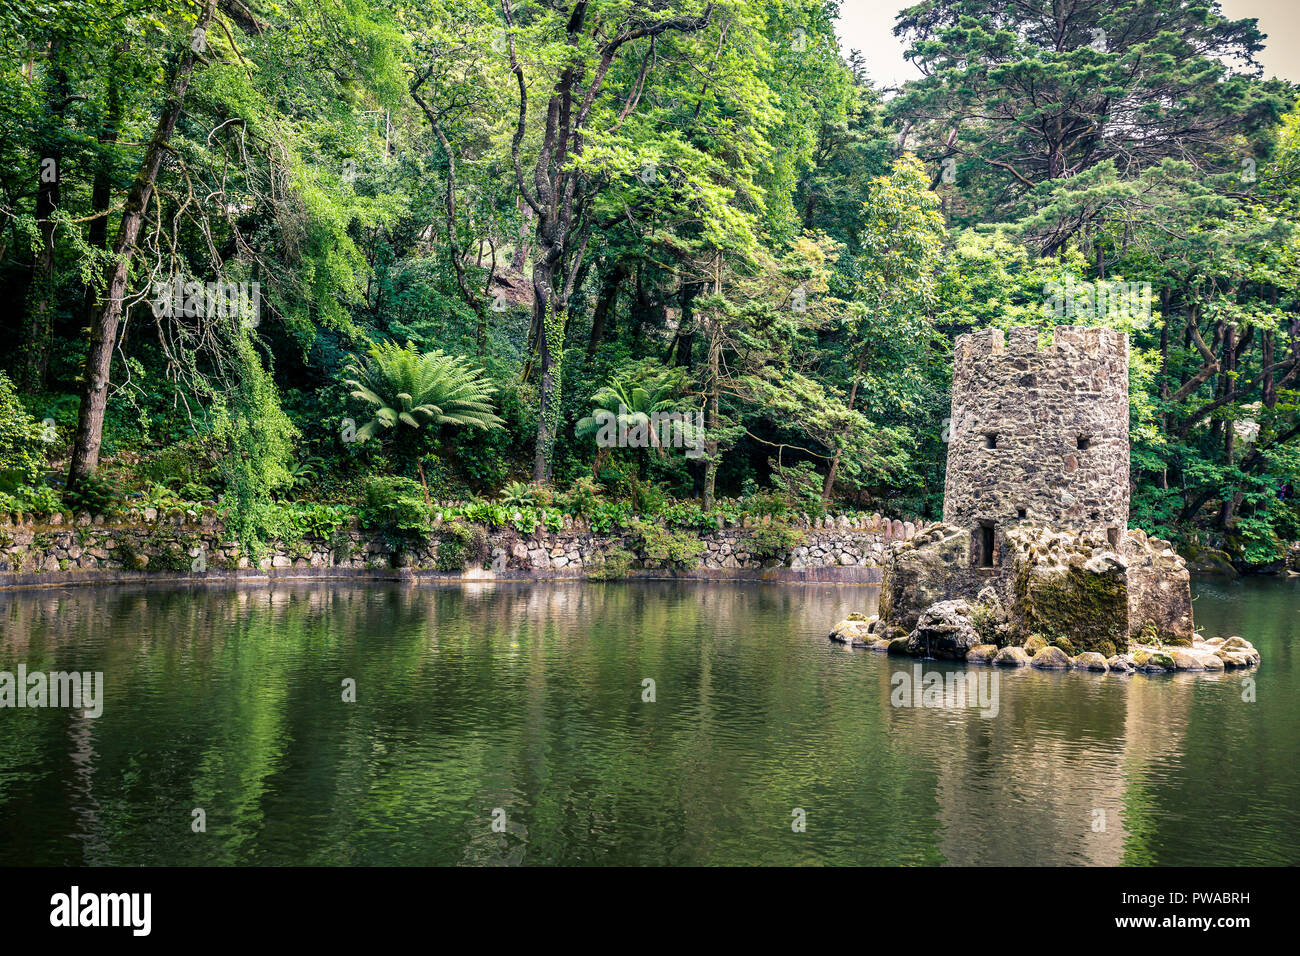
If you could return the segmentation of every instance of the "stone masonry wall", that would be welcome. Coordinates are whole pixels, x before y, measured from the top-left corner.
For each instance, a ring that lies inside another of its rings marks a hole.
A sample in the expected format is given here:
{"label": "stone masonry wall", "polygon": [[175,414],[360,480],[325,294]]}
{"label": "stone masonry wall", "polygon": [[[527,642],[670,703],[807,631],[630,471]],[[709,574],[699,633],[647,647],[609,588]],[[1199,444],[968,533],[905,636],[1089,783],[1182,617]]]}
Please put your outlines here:
{"label": "stone masonry wall", "polygon": [[[362,530],[355,521],[339,529],[330,539],[271,544],[257,561],[241,551],[212,513],[174,512],[162,515],[148,509],[127,519],[55,515],[47,520],[0,521],[0,587],[26,582],[33,576],[56,579],[61,575],[88,581],[105,572],[167,572],[174,576],[220,571],[289,571],[293,569],[345,569],[351,571],[406,569],[433,571],[437,566],[438,545],[447,537],[437,526],[425,541],[398,542]],[[694,569],[675,569],[687,573],[719,572],[719,576],[784,568],[791,578],[865,580],[848,572],[879,568],[888,543],[912,537],[918,530],[913,523],[878,517],[807,520],[798,523],[804,539],[787,554],[763,559],[752,553],[749,543],[751,520],[700,535],[706,547]],[[601,534],[580,519],[566,518],[563,530],[522,534],[513,528],[483,529],[481,553],[470,560],[466,574],[473,577],[500,572],[507,576],[546,577],[582,577],[600,567],[611,550],[635,551],[631,532]],[[639,571],[669,570],[644,559],[635,563]],[[823,572],[845,572],[838,578]]]}
{"label": "stone masonry wall", "polygon": [[1129,482],[1128,336],[1112,329],[1056,327],[1053,342],[1040,350],[1036,327],[1013,328],[1007,337],[995,328],[956,337],[950,432],[945,488],[944,523],[972,529],[986,522],[995,524],[1001,549],[1001,528],[1018,521],[1096,531],[1127,529]]}

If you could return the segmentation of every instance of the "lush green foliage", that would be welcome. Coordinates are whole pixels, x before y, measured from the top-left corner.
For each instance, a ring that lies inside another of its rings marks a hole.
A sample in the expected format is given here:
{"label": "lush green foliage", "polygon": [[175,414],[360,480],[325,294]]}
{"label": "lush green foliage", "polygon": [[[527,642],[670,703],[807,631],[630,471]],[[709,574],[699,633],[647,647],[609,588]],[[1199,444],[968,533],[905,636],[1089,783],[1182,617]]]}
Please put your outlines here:
{"label": "lush green foliage", "polygon": [[355,431],[355,441],[365,441],[380,434],[383,430],[448,425],[475,427],[486,430],[501,427],[501,419],[494,414],[490,401],[495,389],[479,369],[470,368],[462,360],[438,351],[419,353],[408,343],[405,348],[389,342],[372,347],[362,359],[353,358],[344,371],[352,377],[345,380],[353,397],[372,407],[374,418]]}
{"label": "lush green foliage", "polygon": [[[866,77],[872,64],[837,49],[835,0],[681,0],[659,4],[432,1],[413,7],[367,0],[216,4],[172,131],[162,122],[205,4],[58,0],[13,4],[0,25],[0,285],[23,323],[0,347],[0,511],[217,508],[249,551],[282,534],[333,535],[349,513],[403,542],[449,527],[559,528],[569,514],[604,532],[640,528],[669,563],[685,553],[677,538],[751,516],[783,520],[753,531],[761,554],[789,549],[784,529],[794,515],[876,511],[937,517],[941,508],[952,337],[984,326],[1106,324],[1131,333],[1133,522],[1194,547],[1227,548],[1242,566],[1269,567],[1300,533],[1300,254],[1300,118],[1293,89],[1252,68],[1262,40],[1252,20],[1231,21],[1214,0],[1081,0],[1070,5],[923,0],[902,11],[897,29],[920,73],[887,101]],[[90,421],[94,343],[123,262],[122,323],[112,329],[103,422]],[[258,288],[252,315],[213,310],[209,282]],[[1151,289],[1136,312],[1099,309],[1098,288]],[[64,487],[69,459],[98,442],[98,472]],[[150,185],[136,233],[126,229],[134,180]],[[482,558],[448,531],[446,564]],[[161,134],[164,158],[151,173],[148,145]],[[157,284],[190,297],[173,310]]]}
{"label": "lush green foliage", "polygon": [[46,428],[34,419],[19,400],[13,385],[8,376],[0,371],[0,508],[19,511],[48,511],[56,500],[42,487],[45,464],[44,443],[47,439]]}

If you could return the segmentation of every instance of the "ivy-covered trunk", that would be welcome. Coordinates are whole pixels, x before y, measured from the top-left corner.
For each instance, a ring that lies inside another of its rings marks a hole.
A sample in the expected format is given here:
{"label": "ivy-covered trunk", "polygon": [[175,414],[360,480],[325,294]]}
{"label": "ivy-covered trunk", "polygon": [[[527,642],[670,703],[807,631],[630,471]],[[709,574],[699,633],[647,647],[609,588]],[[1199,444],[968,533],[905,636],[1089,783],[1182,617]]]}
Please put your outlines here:
{"label": "ivy-covered trunk", "polygon": [[535,266],[533,275],[535,320],[538,326],[537,351],[539,372],[538,419],[533,478],[536,484],[549,484],[552,470],[552,455],[558,431],[563,375],[563,349],[565,310],[555,294],[553,269],[544,255]]}
{"label": "ivy-covered trunk", "polygon": [[717,471],[719,462],[719,443],[717,439],[719,420],[719,394],[721,378],[721,342],[719,330],[714,326],[709,338],[708,366],[706,388],[705,449],[705,467],[703,497],[703,509],[710,512],[714,507]]}

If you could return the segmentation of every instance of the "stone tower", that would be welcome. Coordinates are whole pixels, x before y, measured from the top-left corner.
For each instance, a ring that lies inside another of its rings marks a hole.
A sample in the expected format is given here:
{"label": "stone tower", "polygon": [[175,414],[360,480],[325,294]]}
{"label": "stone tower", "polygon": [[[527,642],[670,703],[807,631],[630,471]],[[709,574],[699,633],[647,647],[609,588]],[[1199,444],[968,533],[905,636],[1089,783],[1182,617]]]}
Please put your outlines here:
{"label": "stone tower", "polygon": [[1109,329],[1056,327],[1053,342],[1040,349],[1037,327],[1014,327],[1006,337],[1000,329],[989,329],[959,336],[955,341],[950,436],[945,485],[944,523],[971,530],[974,563],[993,566],[1003,546],[1003,529],[1023,523],[1061,527],[1108,539],[1116,549],[1129,521],[1129,450],[1128,335]]}
{"label": "stone tower", "polygon": [[1032,635],[1059,645],[1042,651],[1095,652],[1110,660],[1132,641],[1191,646],[1194,632],[1188,570],[1170,544],[1127,527],[1129,498],[1128,345],[1126,334],[1108,329],[1057,327],[1052,343],[1040,349],[1036,327],[966,333],[956,339],[943,522],[887,548],[882,575],[880,634],[890,641],[905,637],[906,654],[964,658],[975,642],[1025,646]]}

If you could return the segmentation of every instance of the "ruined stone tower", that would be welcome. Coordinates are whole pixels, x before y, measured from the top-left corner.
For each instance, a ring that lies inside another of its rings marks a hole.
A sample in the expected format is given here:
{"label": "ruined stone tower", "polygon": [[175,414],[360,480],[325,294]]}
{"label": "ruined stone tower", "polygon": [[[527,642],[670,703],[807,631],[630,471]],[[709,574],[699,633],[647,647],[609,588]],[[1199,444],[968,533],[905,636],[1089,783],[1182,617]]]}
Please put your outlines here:
{"label": "ruined stone tower", "polygon": [[1127,334],[1109,329],[1057,327],[1053,341],[1040,349],[1037,327],[1019,327],[1006,336],[997,328],[961,335],[955,341],[951,415],[944,504],[944,523],[970,529],[978,563],[993,565],[1002,549],[1003,531],[1018,524],[1051,525],[1107,538],[1115,548],[1127,526],[1129,499],[1128,371]]}
{"label": "ruined stone tower", "polygon": [[[956,338],[943,521],[886,550],[879,616],[885,638],[906,637],[907,654],[932,654],[962,628],[951,616],[995,622],[992,632],[965,634],[969,639],[1019,645],[1034,635],[1076,651],[1097,652],[1109,659],[1132,639],[1176,645],[1192,644],[1193,626],[1188,570],[1170,544],[1129,528],[1128,343],[1126,334],[1109,329],[1057,327],[1052,342],[1040,349],[1036,327],[974,332]],[[943,652],[964,659],[968,648],[954,646]]]}

